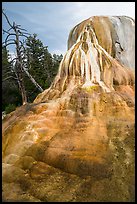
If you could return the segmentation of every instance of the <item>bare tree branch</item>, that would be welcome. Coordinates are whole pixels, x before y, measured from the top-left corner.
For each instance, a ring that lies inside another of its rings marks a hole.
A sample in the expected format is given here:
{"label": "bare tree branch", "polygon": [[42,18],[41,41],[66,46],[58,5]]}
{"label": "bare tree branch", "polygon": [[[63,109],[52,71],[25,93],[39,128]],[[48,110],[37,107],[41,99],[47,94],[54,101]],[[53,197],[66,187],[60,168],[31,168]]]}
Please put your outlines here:
{"label": "bare tree branch", "polygon": [[9,79],[13,78],[13,79],[17,80],[18,79],[12,76],[10,76],[6,78],[1,81],[4,82]]}
{"label": "bare tree branch", "polygon": [[[10,33],[7,31],[3,29],[3,32],[9,34],[9,36],[12,35],[16,36],[16,34],[14,33]],[[28,36],[24,34],[32,35],[28,33],[22,34],[24,33],[21,33],[17,36],[23,36],[27,38],[28,38]]]}
{"label": "bare tree branch", "polygon": [[3,45],[10,41],[14,41],[15,43],[15,39],[11,39],[7,40],[4,40],[6,41],[1,44]]}
{"label": "bare tree branch", "polygon": [[2,9],[2,13],[5,17],[7,21],[7,22],[12,29],[13,27],[13,26],[10,22],[7,16]]}
{"label": "bare tree branch", "polygon": [[16,34],[14,33],[10,33],[7,31],[3,29],[3,33],[4,32],[11,35],[15,35],[16,37]]}
{"label": "bare tree branch", "polygon": [[23,36],[27,38],[28,38],[28,36],[24,34],[20,34],[17,36]]}
{"label": "bare tree branch", "polygon": [[6,32],[8,32],[14,28],[11,28],[7,30],[9,31]]}
{"label": "bare tree branch", "polygon": [[[24,45],[25,42],[23,38],[23,43],[20,39],[20,37],[25,37],[25,39],[32,35],[28,33],[26,29],[20,28],[20,25],[17,25],[14,21],[12,26],[6,14],[5,14],[3,10],[2,12],[6,19],[10,27],[11,28],[7,31],[3,29],[4,35],[6,32],[7,36],[4,43],[3,43],[6,48],[9,44],[10,45],[14,44],[16,49],[16,57],[9,62],[13,63],[15,61],[12,72],[14,72],[14,73],[16,77],[12,76],[9,76],[4,79],[3,82],[11,78],[16,79],[18,83],[19,88],[22,96],[22,100],[23,104],[25,104],[27,103],[27,99],[25,86],[24,79],[24,73],[28,76],[31,81],[40,92],[44,91],[43,90],[42,87],[38,84],[32,76],[24,66],[25,66],[25,61],[26,51]],[[14,38],[16,39],[8,39],[12,36],[16,37]],[[12,31],[12,32],[9,31],[13,30]]]}
{"label": "bare tree branch", "polygon": [[8,43],[3,46],[6,47],[9,45],[14,44],[15,46],[15,43],[11,43],[13,42],[9,43]]}
{"label": "bare tree branch", "polygon": [[[30,36],[32,34],[25,32],[18,32],[22,35],[29,35]],[[28,36],[27,37],[28,39]]]}
{"label": "bare tree branch", "polygon": [[23,34],[30,35],[30,33],[26,32],[21,32],[19,29],[18,31],[19,33],[23,35]]}
{"label": "bare tree branch", "polygon": [[[27,31],[26,29],[20,28],[18,29],[22,30]],[[19,24],[18,26],[20,26]]]}
{"label": "bare tree branch", "polygon": [[16,36],[13,34],[8,34],[8,35],[5,40],[5,43],[11,35],[12,35]]}
{"label": "bare tree branch", "polygon": [[39,91],[42,92],[44,91],[41,86],[37,83],[30,73],[24,68],[23,69],[32,82],[36,87],[36,89],[37,87]]}
{"label": "bare tree branch", "polygon": [[[12,70],[5,73],[5,75],[7,75],[12,73],[10,72],[14,72]],[[5,78],[6,76],[3,77]]]}
{"label": "bare tree branch", "polygon": [[13,59],[9,62],[12,63],[14,63],[12,62],[18,59],[17,57]]}

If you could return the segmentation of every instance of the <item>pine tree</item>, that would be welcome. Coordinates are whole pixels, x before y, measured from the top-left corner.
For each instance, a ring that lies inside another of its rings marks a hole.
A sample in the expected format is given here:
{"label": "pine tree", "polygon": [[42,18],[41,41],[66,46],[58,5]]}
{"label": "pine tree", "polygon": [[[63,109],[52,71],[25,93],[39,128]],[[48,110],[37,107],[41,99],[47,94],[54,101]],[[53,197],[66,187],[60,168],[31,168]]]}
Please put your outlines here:
{"label": "pine tree", "polygon": [[[33,76],[38,83],[43,89],[47,89],[49,87],[53,80],[57,72],[59,65],[60,62],[62,58],[62,55],[59,56],[55,54],[53,56],[49,53],[48,48],[48,46],[44,46],[42,42],[38,39],[36,34],[33,34],[33,35],[27,38],[26,45],[26,69],[28,69],[29,73]],[[32,102],[38,94],[39,92],[29,80],[28,82],[27,76],[25,80],[25,85],[29,102]]]}
{"label": "pine tree", "polygon": [[[6,37],[4,42],[2,43],[4,47],[7,47],[12,44],[13,45],[15,50],[16,56],[13,60],[14,61],[15,61],[13,70],[16,77],[17,83],[18,83],[18,87],[20,91],[22,98],[22,104],[25,105],[28,101],[27,97],[25,84],[24,79],[25,75],[27,75],[31,81],[36,87],[38,89],[42,92],[43,90],[40,86],[25,67],[24,60],[25,56],[25,52],[24,42],[25,42],[24,38],[26,39],[27,37],[31,35],[25,31],[27,30],[21,28],[19,24],[18,26],[14,21],[13,24],[10,22],[7,16],[2,9],[2,13],[6,19],[7,22],[10,28],[7,30],[3,29],[3,34],[6,34]],[[21,39],[22,37],[23,39],[23,40]]]}
{"label": "pine tree", "polygon": [[[60,62],[62,58],[62,54],[61,56],[55,54],[52,56],[48,50],[48,46],[44,46],[42,42],[38,39],[36,34],[31,35],[27,33],[25,29],[22,29],[19,24],[18,26],[14,21],[12,25],[6,15],[2,10],[2,12],[6,19],[8,24],[11,28],[7,31],[3,29],[3,33],[7,35],[3,43],[2,56],[3,65],[2,63],[2,78],[3,84],[2,82],[3,98],[2,102],[3,106],[3,110],[8,105],[12,103],[16,105],[26,104],[28,102],[33,102],[36,96],[45,89],[49,87],[53,80],[57,72]],[[7,48],[10,44],[14,44],[16,56],[13,60],[9,62],[9,57],[8,53]],[[20,36],[21,37],[25,37],[26,40],[21,40]]]}
{"label": "pine tree", "polygon": [[18,89],[18,85],[17,83],[15,74],[13,70],[13,64],[11,62],[9,52],[6,48],[7,47],[2,47],[2,111],[4,111],[6,107],[10,104],[13,104],[15,106],[21,105],[21,97],[20,93]]}

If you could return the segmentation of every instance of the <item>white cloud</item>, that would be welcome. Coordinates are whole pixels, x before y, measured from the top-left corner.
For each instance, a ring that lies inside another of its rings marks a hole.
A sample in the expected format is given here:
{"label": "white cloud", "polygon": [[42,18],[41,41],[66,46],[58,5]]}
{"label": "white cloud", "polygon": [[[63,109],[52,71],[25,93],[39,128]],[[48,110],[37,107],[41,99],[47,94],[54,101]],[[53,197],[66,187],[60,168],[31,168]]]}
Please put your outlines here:
{"label": "white cloud", "polygon": [[[90,16],[99,15],[118,15],[125,15],[129,16],[133,18],[135,18],[135,3],[133,2],[75,2],[75,11],[77,10],[79,12],[73,12],[73,17],[78,20],[80,20],[80,21],[90,17]],[[77,9],[76,8],[77,6]]]}

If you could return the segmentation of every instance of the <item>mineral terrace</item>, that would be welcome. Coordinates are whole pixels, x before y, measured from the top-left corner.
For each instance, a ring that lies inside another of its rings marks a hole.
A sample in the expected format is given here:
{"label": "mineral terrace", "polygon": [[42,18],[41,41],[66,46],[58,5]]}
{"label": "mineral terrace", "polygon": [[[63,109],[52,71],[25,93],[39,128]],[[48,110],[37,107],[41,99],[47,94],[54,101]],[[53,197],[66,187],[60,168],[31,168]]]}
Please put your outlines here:
{"label": "mineral terrace", "polygon": [[20,107],[5,117],[2,125],[3,131],[2,146],[3,150],[2,167],[3,201],[12,201],[49,202],[54,201],[59,202],[110,202],[115,201],[124,202],[122,201],[131,202],[135,201],[135,186],[134,182],[135,178],[135,165],[134,154],[135,148],[134,135],[134,90],[135,76],[134,72],[135,60],[135,23],[133,19],[125,16],[93,16],[75,26],[70,32],[68,42],[68,49],[60,64],[58,73],[49,89],[38,95],[32,104],[27,104]]}

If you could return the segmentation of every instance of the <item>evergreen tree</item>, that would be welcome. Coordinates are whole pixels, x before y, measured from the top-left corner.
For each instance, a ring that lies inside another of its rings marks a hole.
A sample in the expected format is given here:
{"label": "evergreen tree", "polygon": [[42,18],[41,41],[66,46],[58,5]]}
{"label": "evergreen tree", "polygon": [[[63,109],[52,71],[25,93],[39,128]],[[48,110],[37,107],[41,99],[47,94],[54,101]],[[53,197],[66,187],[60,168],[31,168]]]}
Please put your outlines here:
{"label": "evergreen tree", "polygon": [[[8,34],[4,43],[2,50],[2,92],[3,90],[2,97],[3,95],[2,104],[2,110],[4,110],[8,105],[12,106],[16,106],[21,105],[23,100],[23,105],[27,102],[32,102],[38,94],[49,87],[57,73],[59,66],[59,64],[63,56],[54,54],[52,57],[48,50],[48,46],[44,46],[42,42],[38,39],[36,34],[31,35],[28,37],[26,37],[26,41],[21,42],[17,37],[25,35],[19,30],[25,30],[20,28],[19,29],[17,34],[16,31],[18,26],[14,22],[12,26],[5,13],[3,13],[5,16],[10,27],[15,31],[14,35],[16,39],[8,39],[12,34],[4,30],[4,32]],[[10,61],[8,52],[6,47],[10,44],[15,44],[16,46],[15,48],[17,56],[11,61]],[[21,82],[24,89],[21,89]],[[25,96],[26,100],[22,97]],[[16,41],[18,43],[18,47],[17,45]],[[21,47],[19,44],[20,41]]]}
{"label": "evergreen tree", "polygon": [[16,79],[16,77],[13,70],[13,65],[10,60],[9,51],[5,48],[7,47],[2,47],[2,111],[4,111],[6,107],[10,104],[12,104],[16,106],[21,105],[21,97],[20,93],[18,89],[18,85]]}
{"label": "evergreen tree", "polygon": [[[48,88],[52,82],[57,72],[59,65],[60,62],[62,58],[62,55],[59,56],[55,54],[53,56],[49,53],[48,48],[47,46],[44,46],[42,42],[38,39],[36,34],[33,34],[33,35],[27,38],[26,45],[26,69],[28,69],[29,73],[33,76],[40,86],[44,89]],[[27,77],[26,77],[25,81],[25,85],[29,102],[32,102],[38,94],[39,92],[33,84],[29,81]]]}
{"label": "evergreen tree", "polygon": [[61,55],[53,54],[53,76],[55,77],[57,73],[59,66],[60,63],[63,58],[63,57],[62,53]]}
{"label": "evergreen tree", "polygon": [[[43,46],[42,42],[38,39],[36,34],[33,34],[33,36],[28,37],[27,41],[26,39],[25,56],[26,56],[25,60],[25,64],[26,70],[30,71],[29,72],[41,87],[44,89],[44,83],[42,79],[43,79],[44,75],[44,73],[42,73],[43,68],[42,67],[42,59],[44,56]],[[32,102],[39,92],[39,91],[29,79],[27,75],[25,78],[25,85],[27,93],[28,98],[28,102]]]}

